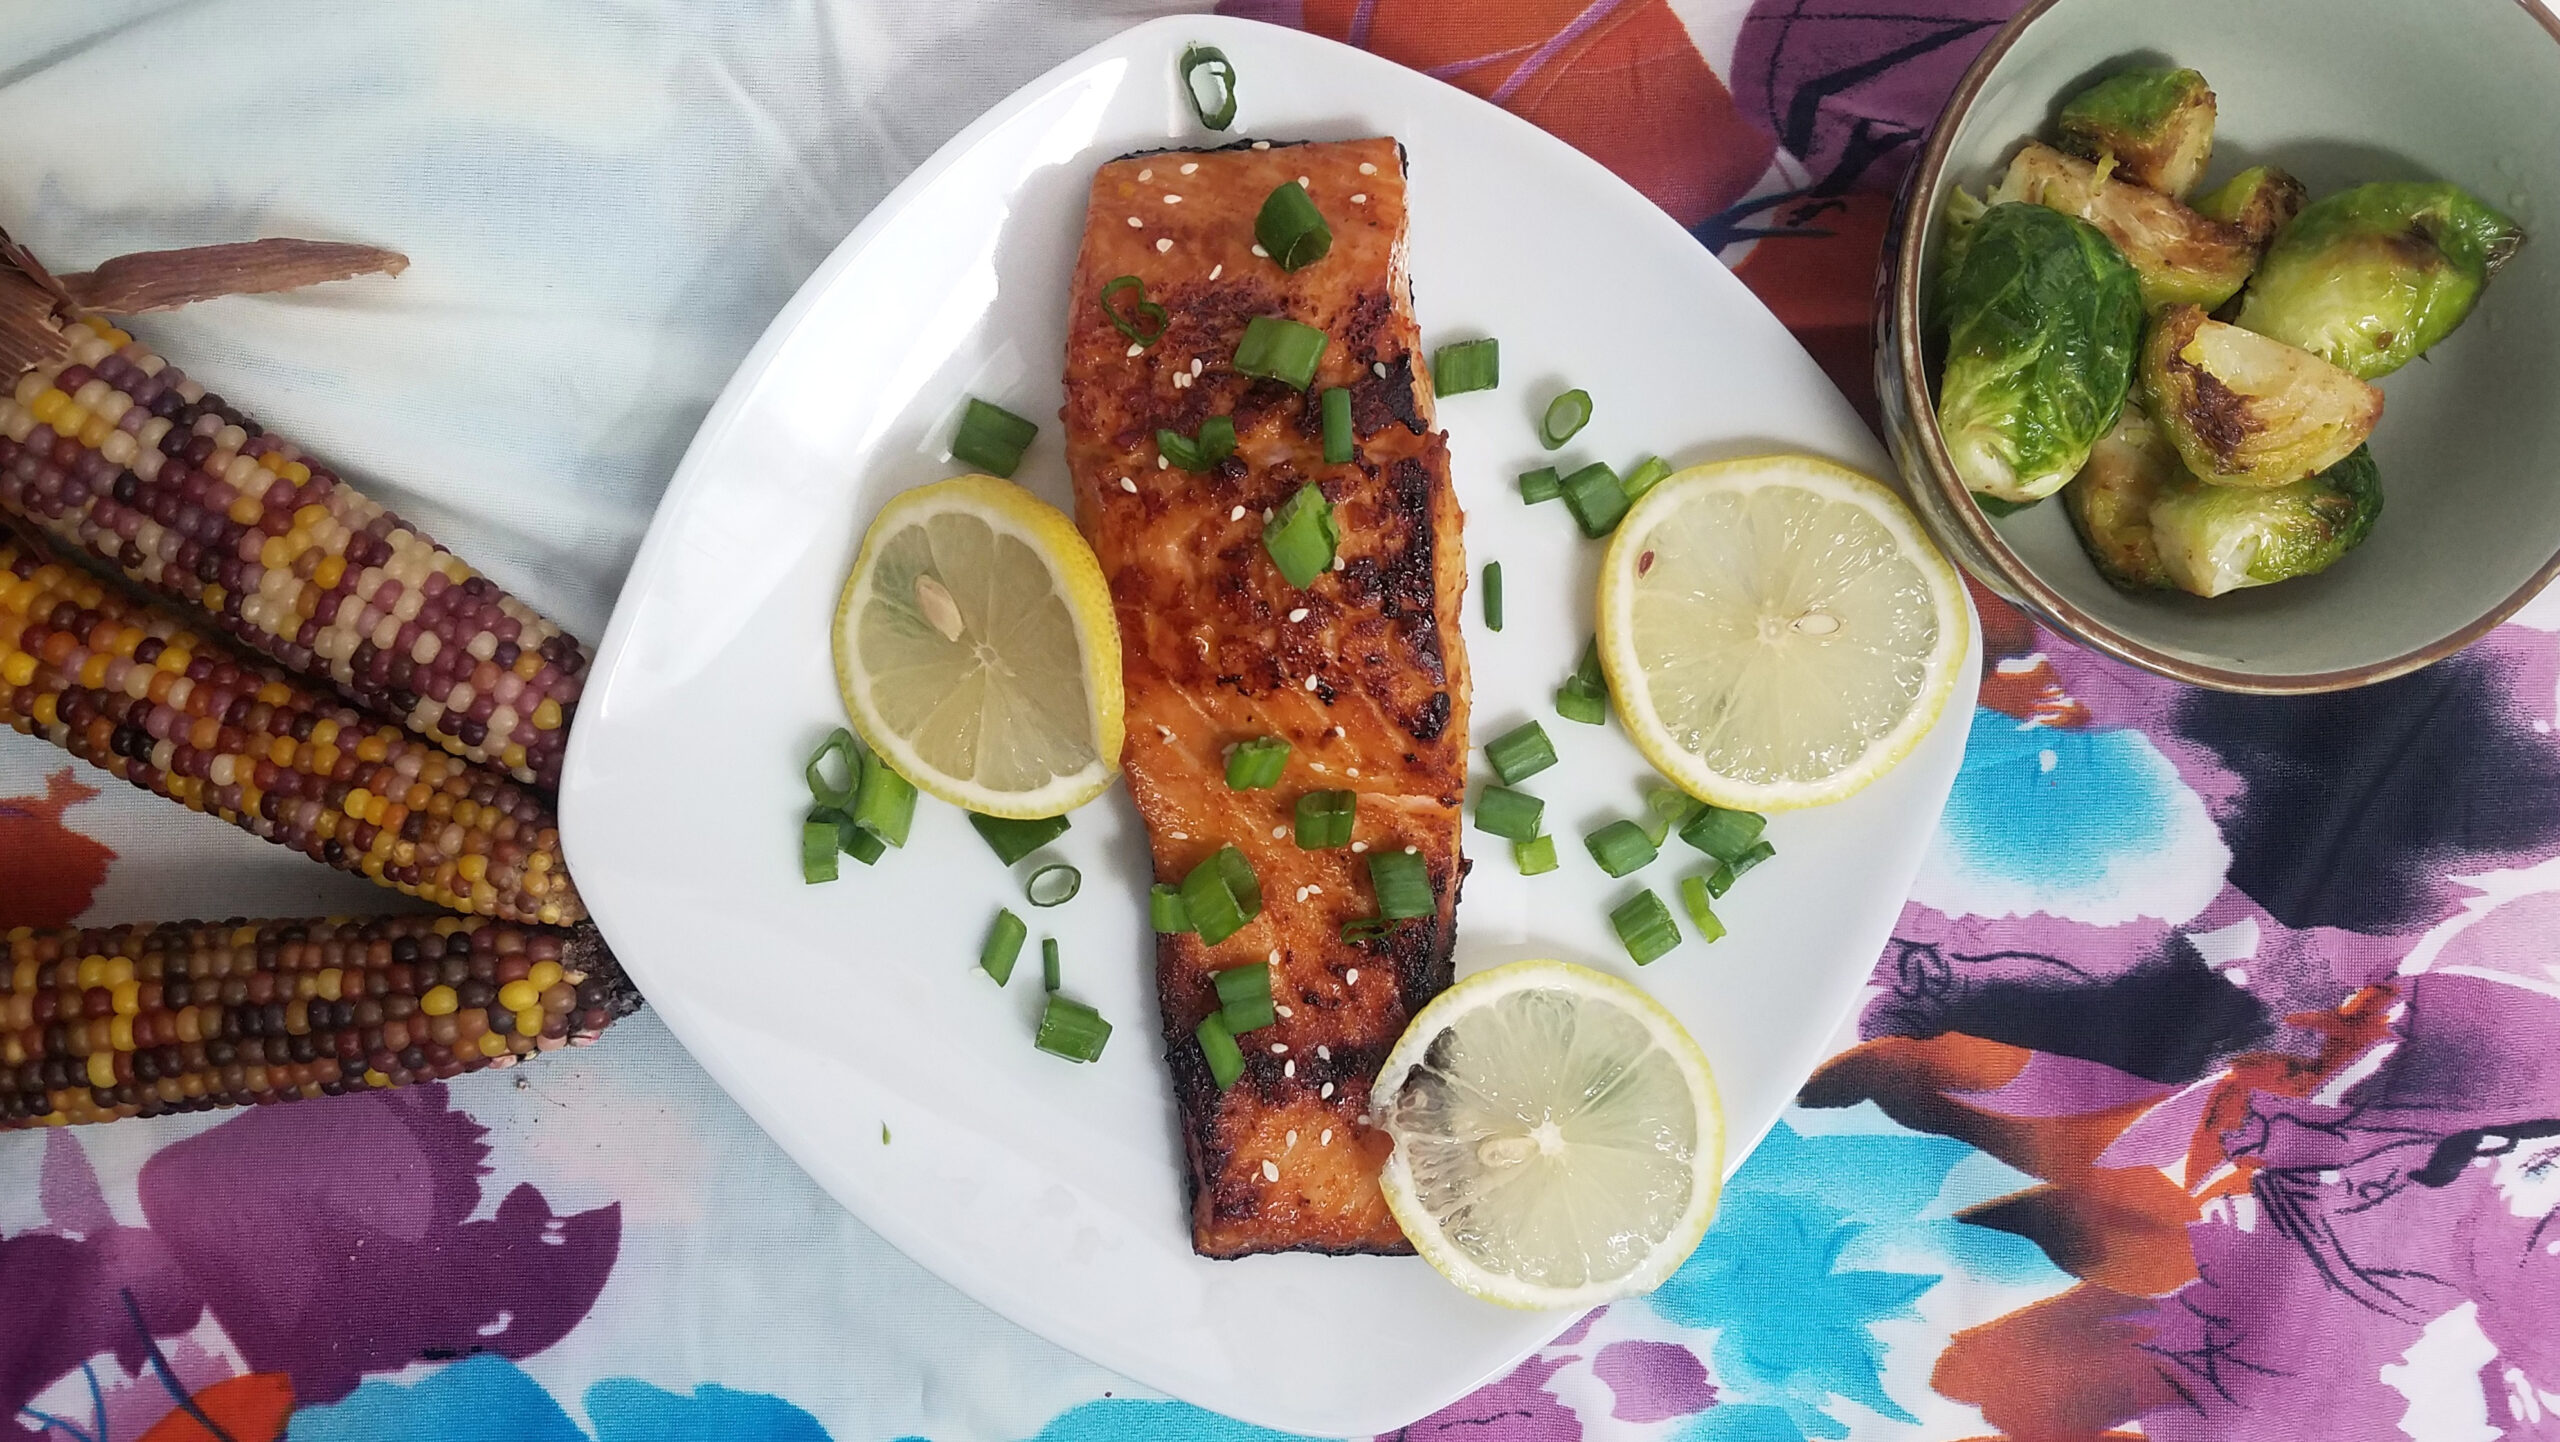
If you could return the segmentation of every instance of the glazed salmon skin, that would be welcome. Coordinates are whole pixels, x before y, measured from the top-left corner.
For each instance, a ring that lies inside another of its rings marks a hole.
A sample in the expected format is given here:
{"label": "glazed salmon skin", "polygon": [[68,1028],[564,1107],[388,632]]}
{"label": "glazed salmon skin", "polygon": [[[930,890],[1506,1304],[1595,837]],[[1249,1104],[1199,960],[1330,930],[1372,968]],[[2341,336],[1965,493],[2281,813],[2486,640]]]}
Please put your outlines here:
{"label": "glazed salmon skin", "polygon": [[[1095,177],[1070,306],[1063,416],[1079,521],[1107,576],[1122,633],[1127,719],[1124,773],[1149,832],[1155,877],[1174,885],[1226,843],[1239,847],[1256,869],[1265,903],[1259,917],[1213,947],[1188,932],[1155,939],[1165,1044],[1185,1138],[1194,1250],[1219,1259],[1273,1251],[1408,1252],[1376,1183],[1389,1139],[1364,1124],[1371,1078],[1416,1011],[1450,982],[1467,749],[1468,676],[1459,616],[1467,574],[1445,435],[1433,428],[1431,392],[1405,276],[1406,186],[1400,146],[1381,139],[1151,153],[1106,163]],[[1270,963],[1278,1020],[1237,1038],[1246,1066],[1231,1090],[1217,1088],[1194,1030],[1219,1005],[1212,978],[1225,967]],[[1310,481],[1322,486],[1341,534],[1335,568],[1299,590],[1272,563],[1263,540],[1264,517]],[[1328,339],[1310,388],[1239,375],[1230,364],[1248,320],[1276,316],[1321,328]],[[1276,186],[1303,182],[1333,231],[1330,253],[1291,274],[1255,250],[1255,217]],[[1344,940],[1344,923],[1376,916],[1369,855],[1410,849],[1425,861],[1436,910],[1366,940]],[[1295,844],[1294,805],[1313,789],[1358,793],[1352,845],[1305,851]],[[1199,474],[1159,463],[1158,429],[1194,436],[1210,416],[1232,417],[1235,455]],[[1142,346],[1113,325],[1100,292],[1129,275],[1167,312],[1162,337]],[[1292,751],[1275,788],[1231,791],[1224,758],[1237,742],[1284,738]],[[1325,463],[1319,395],[1332,386],[1350,390],[1357,447],[1349,464]]]}

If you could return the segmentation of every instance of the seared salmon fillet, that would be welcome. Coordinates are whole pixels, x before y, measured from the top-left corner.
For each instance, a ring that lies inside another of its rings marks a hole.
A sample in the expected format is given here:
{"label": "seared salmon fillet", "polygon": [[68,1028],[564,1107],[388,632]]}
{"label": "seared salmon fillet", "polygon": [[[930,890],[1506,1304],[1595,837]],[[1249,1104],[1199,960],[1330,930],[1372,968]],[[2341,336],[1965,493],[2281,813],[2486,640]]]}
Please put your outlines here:
{"label": "seared salmon fillet", "polygon": [[[1345,1253],[1409,1251],[1376,1185],[1389,1140],[1364,1123],[1371,1077],[1418,1008],[1449,983],[1467,750],[1468,678],[1459,619],[1466,570],[1445,436],[1433,428],[1431,394],[1405,276],[1406,193],[1400,146],[1384,139],[1139,155],[1104,165],[1095,179],[1072,296],[1063,413],[1079,523],[1107,575],[1122,633],[1128,731],[1123,763],[1161,881],[1176,883],[1224,844],[1240,847],[1260,877],[1260,917],[1213,947],[1191,933],[1158,936],[1156,962],[1165,1038],[1187,1150],[1194,1248],[1212,1258],[1291,1250]],[[1229,1091],[1216,1087],[1194,1030],[1219,1004],[1211,977],[1227,967],[1270,963],[1278,1020],[1239,1037],[1246,1070]],[[1264,518],[1310,481],[1322,486],[1341,534],[1335,568],[1302,590],[1288,583],[1264,548]],[[1255,216],[1276,187],[1303,181],[1334,234],[1327,256],[1291,274],[1255,251]],[[1323,329],[1328,340],[1310,388],[1239,375],[1230,365],[1248,320],[1281,317]],[[1384,849],[1415,851],[1425,862],[1437,910],[1364,941],[1343,940],[1343,924],[1376,914],[1368,857]],[[1304,851],[1295,844],[1294,804],[1313,789],[1358,792],[1352,845]],[[1139,346],[1112,324],[1099,295],[1118,277],[1137,276],[1168,315],[1161,339]],[[1235,455],[1198,474],[1160,460],[1157,430],[1193,437],[1210,416],[1233,418]],[[1277,787],[1236,792],[1226,783],[1226,751],[1255,737],[1282,737],[1293,749]],[[1319,395],[1333,386],[1350,390],[1357,443],[1351,463],[1325,463]]]}

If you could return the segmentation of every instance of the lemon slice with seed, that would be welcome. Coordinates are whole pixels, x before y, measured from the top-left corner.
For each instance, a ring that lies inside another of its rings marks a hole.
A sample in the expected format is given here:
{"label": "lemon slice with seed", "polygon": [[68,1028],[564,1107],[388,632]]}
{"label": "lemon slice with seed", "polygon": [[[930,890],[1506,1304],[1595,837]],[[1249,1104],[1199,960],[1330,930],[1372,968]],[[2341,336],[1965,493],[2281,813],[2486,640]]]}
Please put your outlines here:
{"label": "lemon slice with seed", "polygon": [[1123,689],[1119,638],[1107,585],[1091,549],[1066,516],[1010,482],[975,474],[907,491],[892,499],[874,520],[840,598],[834,655],[845,707],[863,741],[917,788],[982,815],[1023,818],[1057,816],[1105,790],[1116,771],[1123,741]]}
{"label": "lemon slice with seed", "polygon": [[1779,455],[1700,466],[1678,473],[1649,491],[1618,525],[1603,564],[1598,601],[1600,655],[1621,719],[1647,760],[1690,794],[1720,806],[1766,812],[1829,803],[1861,790],[1907,756],[1938,718],[1967,658],[1968,624],[1961,583],[1900,500],[1880,482],[1815,457]]}
{"label": "lemon slice with seed", "polygon": [[1379,1122],[1396,1143],[1380,1177],[1385,1200],[1417,1251],[1456,1285],[1485,1300],[1521,1309],[1582,1308],[1656,1287],[1696,1248],[1716,1204],[1722,1171],[1723,1121],[1709,1063],[1677,1020],[1638,988],[1597,971],[1558,961],[1515,962],[1465,979],[1423,1008],[1391,1052],[1374,1089]]}

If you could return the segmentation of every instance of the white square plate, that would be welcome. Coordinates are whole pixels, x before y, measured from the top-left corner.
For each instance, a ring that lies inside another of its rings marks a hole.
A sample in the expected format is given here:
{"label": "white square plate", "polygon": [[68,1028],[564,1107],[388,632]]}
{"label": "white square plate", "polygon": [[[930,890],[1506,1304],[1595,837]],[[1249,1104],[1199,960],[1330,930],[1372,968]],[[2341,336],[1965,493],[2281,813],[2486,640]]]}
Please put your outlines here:
{"label": "white square plate", "polygon": [[[998,1312],[1096,1361],[1197,1404],[1275,1428],[1334,1435],[1383,1431],[1439,1408],[1561,1330],[1570,1316],[1504,1311],[1467,1299],[1416,1258],[1193,1257],[1152,981],[1144,836],[1122,790],[1083,810],[1050,855],[1083,868],[1080,899],[1036,912],[955,809],[925,800],[908,847],[831,885],[803,886],[796,862],[804,757],[842,719],[829,646],[837,595],[864,526],[887,495],[956,472],[944,448],[964,397],[978,394],[1043,424],[1017,479],[1062,508],[1070,502],[1057,421],[1068,284],[1094,167],[1129,150],[1236,140],[1397,136],[1410,151],[1411,261],[1426,344],[1486,334],[1502,340],[1502,388],[1443,401],[1471,563],[1504,562],[1509,625],[1494,635],[1467,604],[1479,739],[1542,716],[1565,761],[1539,780],[1566,865],[1542,878],[1518,877],[1503,843],[1478,835],[1456,941],[1459,973],[1530,955],[1568,957],[1637,978],[1684,1020],[1718,1069],[1736,1165],[1815,1064],[1887,937],[1959,763],[1975,688],[1970,664],[1943,721],[1904,766],[1849,803],[1772,821],[1777,855],[1725,899],[1731,937],[1633,969],[1604,917],[1640,880],[1668,889],[1702,859],[1676,845],[1642,877],[1610,882],[1575,842],[1607,818],[1640,810],[1648,771],[1621,732],[1559,721],[1549,700],[1590,630],[1598,556],[1559,505],[1522,506],[1513,476],[1554,459],[1535,440],[1535,415],[1566,384],[1590,390],[1597,417],[1561,457],[1679,462],[1797,448],[1889,475],[1872,436],[1794,339],[1695,239],[1602,167],[1532,126],[1444,84],[1333,42],[1248,22],[1197,16],[1140,25],[1032,82],[948,144],[862,222],[776,320],[707,418],[664,499],[615,612],[579,717],[561,798],[568,853],[595,917],[650,999],[709,1071],[813,1176],[888,1240]],[[1067,986],[1120,1028],[1103,1060],[1082,1068],[1032,1050],[1038,969],[999,992],[973,962],[999,904],[1062,940]],[[1225,136],[1200,130],[1174,80],[1187,41],[1220,45],[1240,71],[1241,116]]]}

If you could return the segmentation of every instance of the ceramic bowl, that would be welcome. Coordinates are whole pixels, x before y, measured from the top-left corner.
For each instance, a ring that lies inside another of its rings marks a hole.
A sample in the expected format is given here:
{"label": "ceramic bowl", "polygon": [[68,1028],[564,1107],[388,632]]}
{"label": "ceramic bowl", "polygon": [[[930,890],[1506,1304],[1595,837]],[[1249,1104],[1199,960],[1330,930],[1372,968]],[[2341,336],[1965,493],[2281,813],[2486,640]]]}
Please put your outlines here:
{"label": "ceramic bowl", "polygon": [[[2560,571],[2560,20],[2531,0],[2035,0],[1988,45],[1956,90],[1904,189],[1879,278],[1877,369],[1888,440],[1922,514],[1941,544],[1982,583],[2088,645],[2171,677],[2223,690],[2278,693],[2336,690],[2396,677],[2457,651],[2505,619]],[[2126,64],[2175,64],[2201,70],[2217,94],[2219,119],[2210,185],[2251,163],[2276,163],[2302,179],[2315,197],[2368,180],[2441,179],[2458,183],[2515,218],[2530,237],[2462,328],[2419,361],[2382,380],[2386,412],[2371,441],[2387,499],[2369,540],[2325,573],[2206,599],[2176,593],[2126,594],[2110,586],[2086,559],[2058,500],[1995,520],[1973,503],[1952,467],[1933,413],[1938,357],[1923,281],[1937,275],[1945,200],[1956,185],[1982,194],[2024,140],[2050,136],[2061,101],[2092,80]]]}

